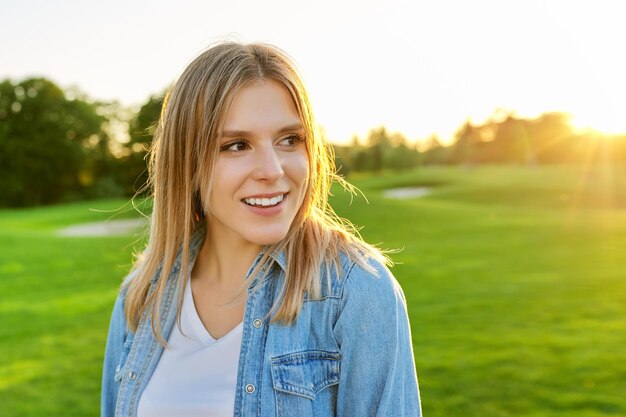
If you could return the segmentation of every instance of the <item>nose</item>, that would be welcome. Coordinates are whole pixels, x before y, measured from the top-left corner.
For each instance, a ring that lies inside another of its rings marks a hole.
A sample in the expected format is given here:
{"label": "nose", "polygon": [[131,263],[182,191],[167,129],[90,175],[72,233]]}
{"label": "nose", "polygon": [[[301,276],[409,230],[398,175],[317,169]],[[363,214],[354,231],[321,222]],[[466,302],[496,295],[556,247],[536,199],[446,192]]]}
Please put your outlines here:
{"label": "nose", "polygon": [[284,175],[283,165],[281,159],[276,150],[273,146],[259,147],[256,156],[255,165],[253,173],[253,179],[261,181],[274,182]]}

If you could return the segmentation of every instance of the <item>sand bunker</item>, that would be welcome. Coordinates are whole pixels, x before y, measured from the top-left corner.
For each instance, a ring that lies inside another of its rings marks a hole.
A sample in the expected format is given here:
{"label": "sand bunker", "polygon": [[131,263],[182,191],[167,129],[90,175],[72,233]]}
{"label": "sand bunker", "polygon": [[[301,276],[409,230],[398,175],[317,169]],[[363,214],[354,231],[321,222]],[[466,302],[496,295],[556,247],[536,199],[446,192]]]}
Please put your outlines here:
{"label": "sand bunker", "polygon": [[426,195],[430,194],[431,190],[429,187],[405,187],[401,188],[397,188],[385,190],[383,193],[383,197],[398,199],[406,199],[422,197]]}
{"label": "sand bunker", "polygon": [[71,237],[100,236],[128,235],[138,231],[139,228],[146,226],[147,220],[143,218],[136,218],[134,219],[128,219],[112,220],[100,222],[86,223],[71,226],[61,229],[56,233],[60,236]]}

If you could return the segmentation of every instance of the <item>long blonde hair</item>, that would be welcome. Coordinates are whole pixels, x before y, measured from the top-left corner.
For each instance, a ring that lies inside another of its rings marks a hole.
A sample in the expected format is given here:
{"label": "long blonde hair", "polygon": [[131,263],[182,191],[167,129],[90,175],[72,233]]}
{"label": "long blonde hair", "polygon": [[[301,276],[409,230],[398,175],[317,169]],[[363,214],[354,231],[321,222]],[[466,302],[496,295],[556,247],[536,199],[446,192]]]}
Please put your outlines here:
{"label": "long blonde hair", "polygon": [[265,251],[257,267],[249,277],[246,286],[270,259],[270,255],[282,250],[286,256],[286,278],[274,308],[273,322],[292,324],[301,310],[305,291],[311,296],[320,296],[322,270],[340,269],[340,252],[364,266],[370,256],[388,264],[388,258],[375,248],[364,242],[350,223],[336,215],[328,203],[331,184],[335,181],[351,187],[336,175],[332,148],[326,143],[315,124],[309,100],[301,77],[291,59],[281,49],[265,44],[243,44],[228,42],[214,45],[192,61],[166,95],[150,152],[148,185],[152,191],[153,207],[149,240],[146,248],[136,261],[132,278],[126,281],[125,311],[129,327],[135,332],[144,313],[151,313],[154,332],[160,342],[164,344],[158,319],[168,277],[171,273],[178,255],[182,261],[177,275],[179,288],[183,288],[188,274],[191,236],[195,229],[206,220],[198,190],[210,187],[222,126],[231,101],[236,92],[251,81],[269,79],[282,83],[290,93],[306,133],[305,141],[310,167],[305,198],[285,238]]}

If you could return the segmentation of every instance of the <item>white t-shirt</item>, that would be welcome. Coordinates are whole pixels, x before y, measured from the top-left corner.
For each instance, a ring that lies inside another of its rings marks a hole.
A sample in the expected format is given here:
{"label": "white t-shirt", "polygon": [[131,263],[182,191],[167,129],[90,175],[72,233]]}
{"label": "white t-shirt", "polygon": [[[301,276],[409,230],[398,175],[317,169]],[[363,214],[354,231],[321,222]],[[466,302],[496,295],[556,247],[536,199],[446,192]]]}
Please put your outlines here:
{"label": "white t-shirt", "polygon": [[238,366],[242,335],[242,322],[226,335],[216,340],[209,334],[199,317],[193,301],[190,282],[186,284],[181,317],[182,334],[178,326],[174,325],[168,340],[168,349],[165,349],[151,378],[140,399],[138,407],[138,417],[231,417],[234,413],[234,400],[236,387]]}

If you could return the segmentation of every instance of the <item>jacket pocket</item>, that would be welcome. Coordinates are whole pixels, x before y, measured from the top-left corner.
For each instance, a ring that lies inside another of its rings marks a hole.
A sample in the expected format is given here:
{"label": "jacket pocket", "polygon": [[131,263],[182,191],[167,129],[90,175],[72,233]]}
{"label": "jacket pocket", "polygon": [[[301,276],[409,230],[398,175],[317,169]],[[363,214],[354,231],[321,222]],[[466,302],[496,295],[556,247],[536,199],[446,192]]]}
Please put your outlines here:
{"label": "jacket pocket", "polygon": [[276,400],[277,416],[282,417],[296,416],[300,417],[333,415],[336,402],[336,386],[339,382],[340,368],[340,353],[315,350],[292,353],[271,358],[271,371]]}

